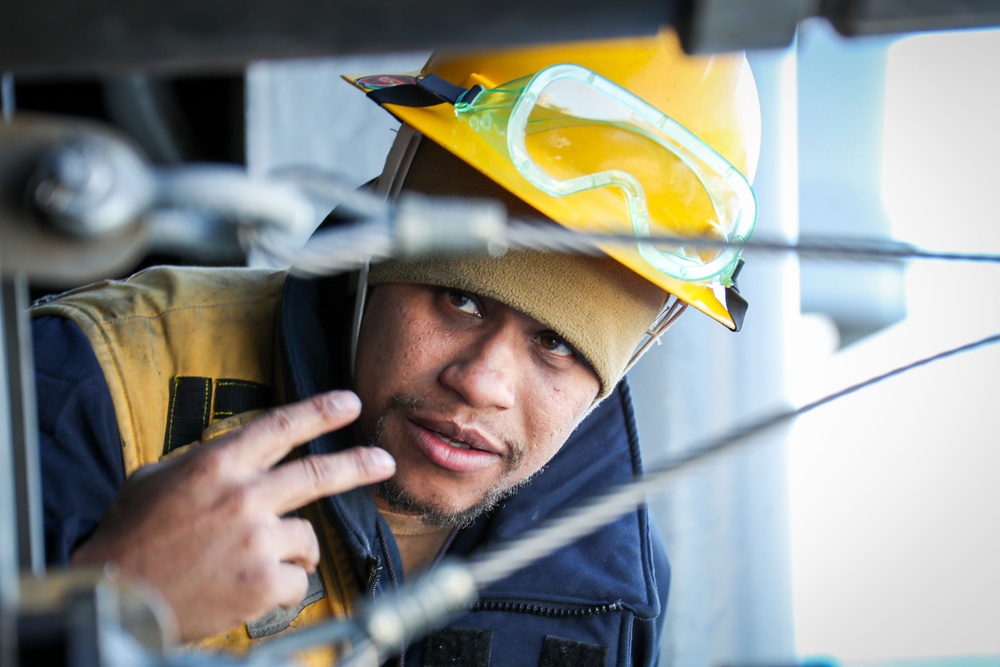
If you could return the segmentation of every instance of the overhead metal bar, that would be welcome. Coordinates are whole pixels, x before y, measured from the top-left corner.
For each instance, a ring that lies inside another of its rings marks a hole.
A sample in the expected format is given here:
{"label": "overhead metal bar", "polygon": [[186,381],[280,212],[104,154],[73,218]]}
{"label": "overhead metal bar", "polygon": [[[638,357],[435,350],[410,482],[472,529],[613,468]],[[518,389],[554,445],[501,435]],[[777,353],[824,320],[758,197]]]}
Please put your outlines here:
{"label": "overhead metal bar", "polygon": [[1000,3],[996,0],[682,0],[576,0],[572,4],[557,0],[508,0],[503,3],[470,3],[463,0],[429,0],[417,3],[398,0],[247,0],[237,8],[225,0],[179,0],[169,3],[137,2],[130,0],[6,0],[0,4],[0,71],[45,75],[86,74],[160,70],[205,72],[235,70],[253,61],[370,52],[389,52],[446,47],[462,48],[648,34],[663,26],[674,26],[689,52],[709,52],[790,45],[799,21],[820,16],[848,36],[991,26],[1000,26]]}

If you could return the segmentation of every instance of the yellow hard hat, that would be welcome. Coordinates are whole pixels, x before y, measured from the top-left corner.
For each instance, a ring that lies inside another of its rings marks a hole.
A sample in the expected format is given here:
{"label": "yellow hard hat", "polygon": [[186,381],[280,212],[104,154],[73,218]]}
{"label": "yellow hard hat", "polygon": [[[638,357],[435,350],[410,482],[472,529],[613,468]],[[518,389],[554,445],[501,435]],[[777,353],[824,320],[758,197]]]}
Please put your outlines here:
{"label": "yellow hard hat", "polygon": [[[736,245],[723,248],[678,244],[664,252],[648,243],[601,245],[603,251],[639,275],[732,329],[739,330],[746,305],[734,288],[734,273],[738,268],[739,244],[751,233],[757,213],[749,183],[755,170],[760,143],[759,103],[752,75],[742,53],[693,57],[684,53],[674,33],[665,30],[653,36],[559,44],[477,52],[436,52],[417,75],[371,75],[346,77],[404,123],[457,156],[553,221],[573,230],[702,238]],[[404,88],[420,87],[415,100]],[[578,95],[579,91],[596,92],[596,99]]]}

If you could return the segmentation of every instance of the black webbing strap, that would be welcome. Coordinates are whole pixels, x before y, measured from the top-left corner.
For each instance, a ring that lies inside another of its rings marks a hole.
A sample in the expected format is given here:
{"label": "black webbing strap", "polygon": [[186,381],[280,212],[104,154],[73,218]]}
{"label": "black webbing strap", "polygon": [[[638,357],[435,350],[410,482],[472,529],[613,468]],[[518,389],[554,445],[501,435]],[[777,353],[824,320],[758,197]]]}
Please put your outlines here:
{"label": "black webbing strap", "polygon": [[210,378],[177,376],[171,380],[169,401],[163,449],[163,456],[178,448],[199,440],[202,433],[209,424],[212,393],[212,382]]}
{"label": "black webbing strap", "polygon": [[605,667],[607,650],[604,646],[550,636],[544,639],[541,656],[539,662],[539,667]]}
{"label": "black webbing strap", "polygon": [[400,84],[374,89],[368,92],[367,96],[378,104],[391,104],[409,107],[425,107],[445,103],[455,104],[469,93],[476,94],[482,88],[477,85],[470,90],[453,84],[433,74],[427,74],[419,78],[413,83]]}
{"label": "black webbing strap", "polygon": [[271,407],[273,403],[272,390],[264,385],[250,381],[235,379],[220,379],[215,381],[215,392],[213,404],[212,419],[224,419],[228,417],[250,411]]}
{"label": "black webbing strap", "polygon": [[445,628],[431,634],[425,639],[423,661],[423,667],[451,667],[458,665],[465,667],[489,667],[491,655],[492,632],[488,630],[464,628]]}
{"label": "black webbing strap", "polygon": [[214,381],[209,377],[177,376],[171,379],[169,401],[163,449],[163,455],[201,439],[202,434],[212,421],[226,418],[246,412],[271,407],[274,403],[272,390],[265,385],[249,381],[236,379],[219,379]]}

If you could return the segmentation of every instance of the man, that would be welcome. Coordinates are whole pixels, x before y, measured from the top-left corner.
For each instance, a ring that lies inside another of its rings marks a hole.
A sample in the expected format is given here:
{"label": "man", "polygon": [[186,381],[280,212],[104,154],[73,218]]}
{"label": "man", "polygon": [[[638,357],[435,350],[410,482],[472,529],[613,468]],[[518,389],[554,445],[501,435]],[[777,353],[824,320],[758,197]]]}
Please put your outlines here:
{"label": "man", "polygon": [[[744,305],[732,281],[737,256],[729,250],[655,247],[640,243],[596,257],[517,252],[498,258],[444,256],[374,263],[369,274],[308,280],[248,269],[155,269],[126,281],[83,288],[34,307],[49,559],[79,567],[115,563],[126,574],[153,583],[175,610],[182,639],[238,653],[273,635],[352,611],[360,595],[376,595],[429,568],[444,553],[463,555],[513,537],[554,513],[639,472],[639,454],[624,373],[648,331],[658,336],[687,304],[737,330]],[[361,77],[355,81],[406,123],[377,186],[390,197],[404,191],[500,198],[516,217],[546,218],[577,229],[599,222],[723,238],[745,238],[753,224],[752,195],[739,173],[753,171],[755,96],[742,58],[691,59],[681,54],[672,34],[652,38],[431,59],[426,70],[445,78]],[[667,590],[666,559],[641,506],[634,514],[484,590],[474,609],[422,641],[400,648],[404,664],[655,664]],[[542,69],[562,59],[628,78],[656,101],[656,108],[577,68]],[[520,87],[497,84],[541,70],[551,75]],[[611,187],[581,186],[573,167]],[[333,659],[322,650],[307,657],[317,665]],[[696,133],[671,125],[665,110]],[[531,131],[541,119],[555,134]],[[600,102],[579,101],[595,90]]]}

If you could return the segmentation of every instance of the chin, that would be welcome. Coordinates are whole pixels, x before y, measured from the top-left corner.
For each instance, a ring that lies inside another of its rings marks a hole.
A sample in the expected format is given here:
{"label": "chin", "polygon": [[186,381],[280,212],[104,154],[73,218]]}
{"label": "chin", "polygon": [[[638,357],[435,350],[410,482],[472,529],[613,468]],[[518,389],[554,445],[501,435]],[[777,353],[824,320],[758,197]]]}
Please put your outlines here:
{"label": "chin", "polygon": [[425,524],[440,527],[462,528],[472,524],[477,518],[488,512],[499,502],[513,493],[514,489],[495,490],[488,493],[477,501],[463,507],[456,507],[452,505],[445,505],[435,502],[433,498],[422,498],[390,479],[375,485],[375,495],[395,511],[419,516]]}

